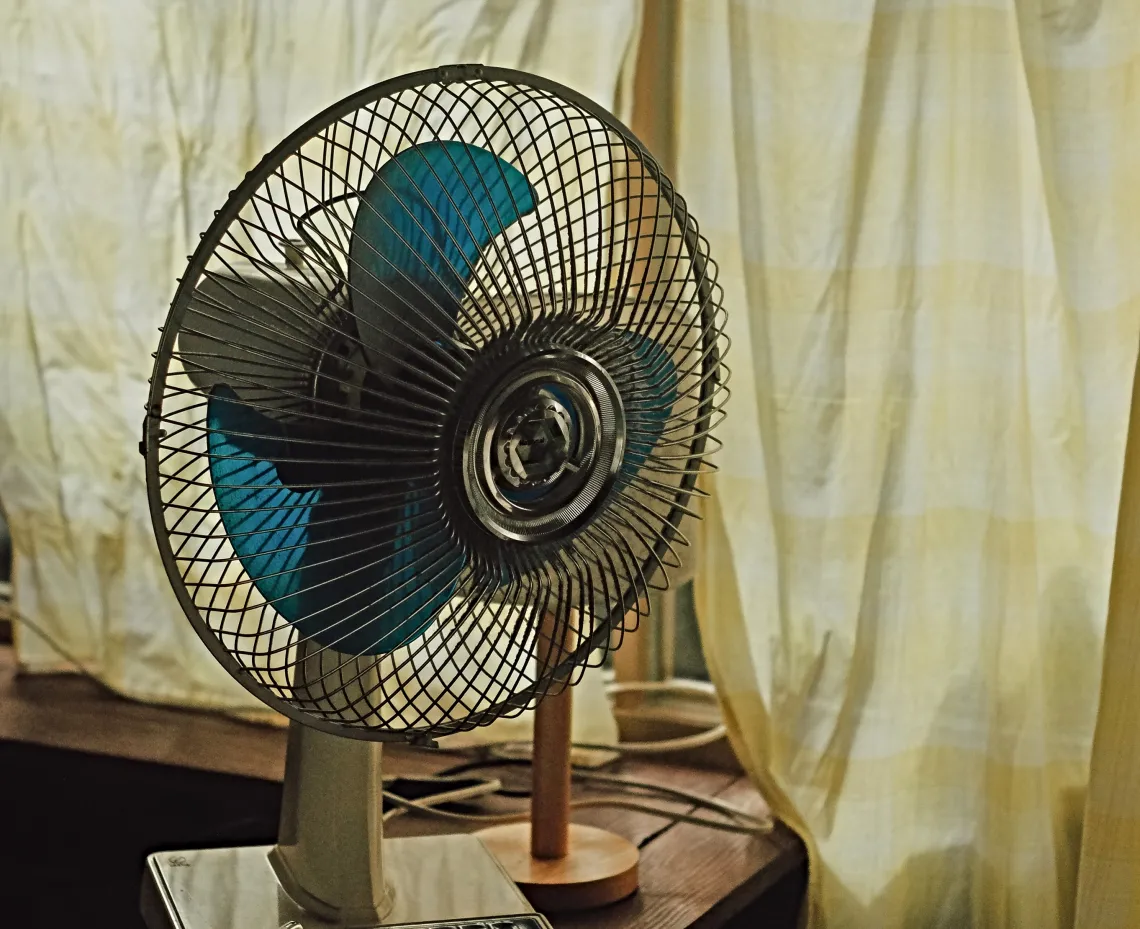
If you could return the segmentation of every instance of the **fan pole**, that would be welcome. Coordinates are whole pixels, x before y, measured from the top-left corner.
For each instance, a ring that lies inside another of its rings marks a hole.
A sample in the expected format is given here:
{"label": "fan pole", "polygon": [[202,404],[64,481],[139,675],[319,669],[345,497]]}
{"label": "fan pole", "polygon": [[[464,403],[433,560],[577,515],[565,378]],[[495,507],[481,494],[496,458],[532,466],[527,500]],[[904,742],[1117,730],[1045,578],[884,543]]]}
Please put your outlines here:
{"label": "fan pole", "polygon": [[[570,822],[572,688],[566,687],[562,692],[546,697],[535,709],[530,822],[501,825],[477,833],[534,907],[542,912],[563,912],[585,910],[611,904],[637,891],[639,854],[637,846],[623,837],[605,830]],[[541,629],[537,651],[538,668],[546,667],[555,644],[555,617],[548,615]]]}

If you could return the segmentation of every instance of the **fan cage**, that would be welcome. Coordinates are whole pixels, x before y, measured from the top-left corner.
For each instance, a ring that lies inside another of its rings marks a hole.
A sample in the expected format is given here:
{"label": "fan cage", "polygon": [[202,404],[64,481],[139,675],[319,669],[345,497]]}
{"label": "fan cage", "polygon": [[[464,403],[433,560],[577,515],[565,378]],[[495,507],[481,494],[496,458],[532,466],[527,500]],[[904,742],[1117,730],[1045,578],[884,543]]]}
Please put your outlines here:
{"label": "fan cage", "polygon": [[[649,588],[666,586],[689,507],[727,399],[723,312],[714,262],[683,200],[642,145],[610,113],[565,87],[528,74],[479,66],[458,66],[413,74],[366,89],[323,112],[282,142],[242,181],[201,239],[176,292],[157,352],[144,430],[149,500],[162,559],[182,607],[208,648],[240,683],[283,715],[331,732],[364,739],[426,741],[521,713],[600,663],[647,614]],[[281,422],[342,421],[336,446],[347,454],[376,447],[418,473],[398,480],[371,479],[357,502],[390,521],[396,506],[414,498],[439,508],[447,478],[442,432],[470,372],[494,367],[495,351],[551,344],[590,355],[613,375],[627,405],[664,423],[635,472],[612,489],[603,509],[567,539],[544,544],[484,544],[463,529],[459,514],[445,509],[443,519],[406,519],[407,536],[418,544],[416,574],[425,585],[450,550],[462,550],[465,563],[446,602],[420,619],[415,638],[381,654],[348,654],[303,634],[267,601],[240,562],[221,520],[210,470],[206,413],[210,391],[219,382],[233,387],[243,404]],[[397,348],[414,353],[419,377],[396,392],[361,375],[362,321],[350,297],[351,233],[363,190],[381,166],[415,145],[451,139],[486,149],[522,171],[535,193],[536,209],[499,233],[469,267],[456,330],[437,353],[386,332]],[[663,347],[676,373],[676,393],[666,410],[654,410],[653,381],[624,339],[631,331]],[[343,410],[313,394],[317,370],[342,393],[377,401],[345,421]]]}

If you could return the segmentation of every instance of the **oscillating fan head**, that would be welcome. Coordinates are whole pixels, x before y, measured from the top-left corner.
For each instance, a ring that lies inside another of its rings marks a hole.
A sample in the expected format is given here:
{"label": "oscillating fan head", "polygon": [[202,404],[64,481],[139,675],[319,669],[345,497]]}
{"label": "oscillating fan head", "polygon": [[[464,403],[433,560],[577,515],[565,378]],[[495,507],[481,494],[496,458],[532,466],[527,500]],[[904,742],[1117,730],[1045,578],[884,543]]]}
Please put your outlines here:
{"label": "oscillating fan head", "polygon": [[646,610],[646,590],[665,583],[726,393],[720,296],[705,245],[681,198],[637,140],[608,113],[572,91],[528,74],[470,66],[418,73],[365,90],[322,113],[275,148],[230,196],[193,255],[173,302],[156,357],[144,437],[151,508],[161,554],[182,606],[207,645],[237,679],[277,710],[311,725],[361,738],[413,740],[460,731],[520,712],[604,658]]}

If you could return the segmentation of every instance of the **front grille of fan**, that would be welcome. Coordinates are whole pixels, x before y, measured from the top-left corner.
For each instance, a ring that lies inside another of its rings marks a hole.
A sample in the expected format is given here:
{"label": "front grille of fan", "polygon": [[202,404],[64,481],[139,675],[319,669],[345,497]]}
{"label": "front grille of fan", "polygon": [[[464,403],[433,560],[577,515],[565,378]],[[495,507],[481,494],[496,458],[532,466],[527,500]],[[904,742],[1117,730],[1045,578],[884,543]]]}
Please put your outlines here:
{"label": "front grille of fan", "polygon": [[[363,92],[316,117],[264,159],[231,196],[197,249],[172,305],[157,356],[147,420],[148,487],[161,553],[179,599],[203,640],[237,679],[287,716],[360,738],[409,739],[453,733],[521,712],[599,663],[645,615],[647,589],[663,584],[684,540],[679,533],[726,397],[723,322],[714,266],[682,199],[630,132],[594,104],[554,84],[514,72],[470,68],[410,76]],[[564,521],[545,518],[532,536],[494,528],[465,477],[463,458],[484,448],[484,496],[526,516],[569,500]],[[502,412],[495,436],[470,438],[512,370],[539,370],[521,394],[530,405]],[[577,506],[572,496],[588,485],[594,496]]]}

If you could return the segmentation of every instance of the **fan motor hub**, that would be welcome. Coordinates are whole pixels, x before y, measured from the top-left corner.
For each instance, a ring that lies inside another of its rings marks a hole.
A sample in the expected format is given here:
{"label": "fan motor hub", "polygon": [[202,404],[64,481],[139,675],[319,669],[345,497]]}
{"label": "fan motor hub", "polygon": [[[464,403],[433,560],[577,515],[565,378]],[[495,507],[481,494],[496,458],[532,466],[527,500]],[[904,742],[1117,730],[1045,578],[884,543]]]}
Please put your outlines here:
{"label": "fan motor hub", "polygon": [[525,488],[541,487],[558,479],[571,465],[570,458],[576,435],[576,412],[570,408],[548,387],[537,386],[521,407],[504,421],[495,438],[496,463],[503,478],[514,487]]}
{"label": "fan motor hub", "polygon": [[477,523],[500,539],[533,542],[572,535],[605,498],[620,468],[625,448],[624,414],[618,389],[604,368],[587,355],[570,349],[553,349],[511,359],[503,365],[511,371],[477,393],[476,409],[462,438],[462,475],[468,503]]}

